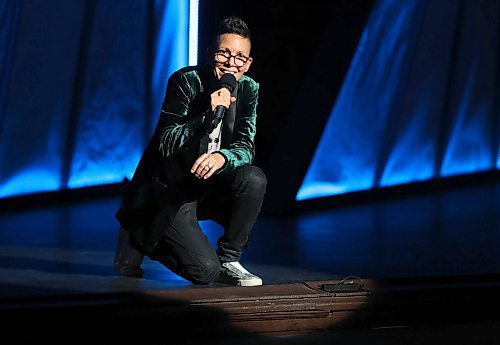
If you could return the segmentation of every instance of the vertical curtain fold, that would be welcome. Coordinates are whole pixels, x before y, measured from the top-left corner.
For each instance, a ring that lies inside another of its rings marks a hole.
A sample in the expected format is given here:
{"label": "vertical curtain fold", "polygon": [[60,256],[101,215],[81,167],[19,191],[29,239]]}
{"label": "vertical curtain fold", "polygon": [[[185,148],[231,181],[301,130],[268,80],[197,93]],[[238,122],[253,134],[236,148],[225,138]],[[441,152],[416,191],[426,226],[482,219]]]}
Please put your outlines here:
{"label": "vertical curtain fold", "polygon": [[12,56],[11,63],[4,67],[8,69],[7,89],[2,91],[4,99],[2,125],[0,139],[0,197],[22,194],[55,190],[65,187],[61,182],[61,173],[64,165],[65,137],[68,128],[78,47],[81,27],[84,0],[76,0],[69,3],[56,0],[41,1],[22,1],[19,9],[16,27],[10,34],[15,43],[12,47]]}
{"label": "vertical curtain fold", "polygon": [[0,130],[0,197],[4,197],[119,182],[131,177],[158,117],[167,79],[172,72],[188,63],[188,40],[189,0],[155,0],[141,1],[129,0],[115,1],[75,0],[70,2],[61,0],[23,1],[8,0],[0,2]]}
{"label": "vertical curtain fold", "polygon": [[116,2],[95,1],[95,11],[92,16],[92,25],[88,28],[88,47],[83,50],[84,64],[80,67],[84,80],[79,81],[82,85],[80,89],[77,114],[73,115],[77,122],[73,138],[74,142],[67,187],[72,188],[120,181],[124,176],[125,170],[130,175],[138,161],[144,145],[143,129],[144,105],[147,78],[145,71],[147,43],[144,38],[147,24],[147,3],[128,0]]}
{"label": "vertical curtain fold", "polygon": [[300,200],[451,176],[498,169],[499,133],[499,39],[500,3],[495,0],[444,0],[440,1],[412,0],[379,0],[372,13],[319,143],[311,164],[296,197]]}
{"label": "vertical curtain fold", "polygon": [[0,2],[0,47],[3,47],[0,50],[0,132],[1,134],[5,118],[5,103],[6,95],[8,92],[8,85],[10,78],[10,73],[14,49],[16,33],[18,24],[21,5],[22,4],[21,0],[8,0]]}

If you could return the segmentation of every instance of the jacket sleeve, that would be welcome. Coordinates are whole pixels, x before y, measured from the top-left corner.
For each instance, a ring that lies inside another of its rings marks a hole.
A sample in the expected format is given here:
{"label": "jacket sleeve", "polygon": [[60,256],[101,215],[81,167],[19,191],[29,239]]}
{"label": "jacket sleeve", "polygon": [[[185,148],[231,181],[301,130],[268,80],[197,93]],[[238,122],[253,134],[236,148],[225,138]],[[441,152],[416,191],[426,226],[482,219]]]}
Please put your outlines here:
{"label": "jacket sleeve", "polygon": [[239,105],[240,109],[236,118],[235,122],[232,142],[227,149],[222,149],[218,151],[226,158],[226,164],[216,173],[225,173],[234,171],[237,167],[250,164],[253,162],[255,151],[254,139],[256,131],[256,124],[259,84],[253,81],[244,86],[243,96]]}
{"label": "jacket sleeve", "polygon": [[160,130],[160,137],[159,148],[164,158],[176,154],[181,147],[194,133],[200,126],[203,120],[203,116],[195,116],[191,117],[187,116],[189,112],[191,104],[194,98],[195,91],[188,81],[184,73],[177,71],[171,75],[168,81],[165,95],[161,111],[162,122],[164,127]]}

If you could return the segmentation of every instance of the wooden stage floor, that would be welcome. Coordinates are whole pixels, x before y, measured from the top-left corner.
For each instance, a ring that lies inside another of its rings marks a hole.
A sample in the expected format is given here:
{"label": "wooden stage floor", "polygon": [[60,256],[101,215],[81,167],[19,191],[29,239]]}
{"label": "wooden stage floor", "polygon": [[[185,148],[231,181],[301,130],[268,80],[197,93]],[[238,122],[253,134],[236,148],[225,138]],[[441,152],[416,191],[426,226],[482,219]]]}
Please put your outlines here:
{"label": "wooden stage floor", "polygon": [[[460,314],[460,309],[449,308],[462,302],[465,314],[491,310],[489,303],[497,300],[500,271],[500,181],[466,186],[335,208],[311,210],[287,217],[260,216],[253,230],[251,245],[241,260],[245,267],[263,278],[264,286],[259,288],[238,288],[217,284],[210,287],[197,287],[176,276],[156,262],[146,259],[143,265],[145,275],[143,279],[126,278],[117,275],[112,267],[118,225],[113,216],[119,202],[117,195],[50,206],[5,211],[0,214],[0,307],[3,315],[12,315],[12,327],[17,319],[44,318],[43,310],[61,322],[60,316],[50,306],[121,305],[124,301],[148,299],[147,314],[168,314],[164,310],[176,310],[181,314],[169,314],[172,319],[183,313],[172,307],[158,311],[150,302],[162,296],[175,301],[197,301],[205,306],[216,301],[227,303],[220,309],[228,313],[227,305],[244,309],[267,294],[274,301],[281,300],[283,310],[274,309],[263,314],[261,310],[248,332],[256,337],[245,336],[235,343],[262,344],[264,340],[255,335],[259,327],[272,333],[272,316],[291,321],[289,302],[292,295],[300,300],[305,294],[295,292],[319,281],[338,282],[347,277],[365,282],[369,294],[384,296],[376,305],[380,308],[394,304],[394,289],[374,288],[378,282],[393,281],[402,290],[422,291],[420,295],[412,295],[408,310],[414,310],[418,300],[428,307],[439,305],[444,299],[430,301],[422,296],[439,286],[442,298],[447,295],[446,310]],[[461,319],[444,327],[431,322],[409,330],[406,323],[378,323],[358,330],[338,327],[335,333],[290,334],[282,331],[272,342],[276,344],[342,342],[355,344],[371,338],[371,343],[417,343],[417,339],[428,344],[431,340],[461,334],[454,343],[489,343],[490,331],[499,329],[497,320],[491,312],[483,319]],[[202,229],[214,245],[222,230],[213,222],[202,222]],[[290,303],[302,308],[315,308],[303,301]],[[361,296],[347,294],[347,305]],[[278,330],[294,330],[292,321]],[[219,344],[230,342],[228,337],[213,342]],[[326,305],[338,303],[338,299],[327,299]],[[259,317],[268,322],[255,327]],[[189,343],[187,334],[178,343]],[[325,293],[316,285],[315,293]],[[242,294],[248,294],[242,299],[233,299]],[[185,302],[192,309],[194,302]],[[301,324],[297,322],[295,329],[300,330]],[[449,311],[442,317],[451,317]],[[445,294],[447,284],[451,289]],[[71,315],[66,307],[65,315]],[[102,313],[110,317],[118,315]],[[460,322],[468,322],[465,328]],[[88,315],[80,310],[79,315]],[[154,343],[164,343],[155,339]]]}

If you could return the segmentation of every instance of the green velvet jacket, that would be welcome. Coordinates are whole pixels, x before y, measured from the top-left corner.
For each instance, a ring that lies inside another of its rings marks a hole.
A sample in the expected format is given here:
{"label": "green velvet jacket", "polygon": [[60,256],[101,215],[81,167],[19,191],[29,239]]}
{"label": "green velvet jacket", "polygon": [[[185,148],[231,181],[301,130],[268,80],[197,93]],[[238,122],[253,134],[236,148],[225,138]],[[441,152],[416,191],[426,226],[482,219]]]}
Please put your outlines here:
{"label": "green velvet jacket", "polygon": [[[137,250],[146,255],[151,254],[166,227],[186,200],[186,184],[192,181],[191,167],[200,154],[198,130],[202,123],[204,115],[210,110],[210,95],[214,88],[216,81],[212,70],[205,66],[195,66],[181,69],[171,75],[168,82],[159,120],[152,136],[125,191],[121,204],[115,215],[122,227],[129,232],[131,242]],[[245,74],[238,82],[238,95],[236,103],[236,110],[231,137],[227,140],[222,140],[220,152],[226,159],[225,165],[215,173],[222,174],[234,171],[237,167],[251,164],[254,157],[254,138],[256,131],[256,111],[258,99],[259,84]]]}

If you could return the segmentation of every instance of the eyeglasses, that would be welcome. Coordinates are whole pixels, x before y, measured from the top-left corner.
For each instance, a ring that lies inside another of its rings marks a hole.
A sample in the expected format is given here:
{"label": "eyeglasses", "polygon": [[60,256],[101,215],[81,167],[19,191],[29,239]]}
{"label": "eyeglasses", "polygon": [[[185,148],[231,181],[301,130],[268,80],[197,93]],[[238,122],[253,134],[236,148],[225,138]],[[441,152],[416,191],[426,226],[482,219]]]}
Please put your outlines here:
{"label": "eyeglasses", "polygon": [[225,50],[217,50],[214,55],[215,61],[219,62],[220,63],[225,63],[229,61],[231,57],[234,58],[234,62],[235,66],[239,67],[243,67],[248,61],[249,59],[250,58],[240,54],[234,55],[232,55],[229,51]]}

